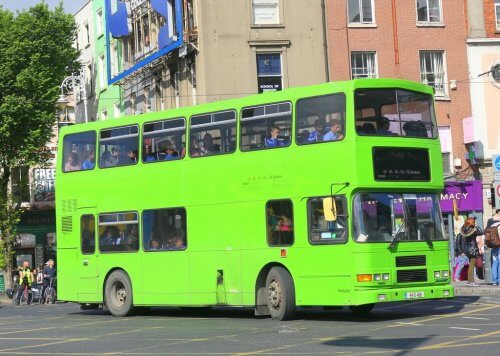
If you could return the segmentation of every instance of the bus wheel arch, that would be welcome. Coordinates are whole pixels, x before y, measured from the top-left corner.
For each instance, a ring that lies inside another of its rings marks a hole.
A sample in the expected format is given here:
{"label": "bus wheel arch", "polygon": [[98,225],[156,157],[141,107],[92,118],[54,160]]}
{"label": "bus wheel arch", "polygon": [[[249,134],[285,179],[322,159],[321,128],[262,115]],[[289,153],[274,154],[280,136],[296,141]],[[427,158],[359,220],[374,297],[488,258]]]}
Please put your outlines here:
{"label": "bus wheel arch", "polygon": [[262,268],[257,278],[255,288],[256,308],[255,315],[271,315],[272,319],[283,320],[291,319],[295,311],[295,288],[293,278],[289,270],[283,265],[279,263],[270,263]]}
{"label": "bus wheel arch", "polygon": [[128,316],[133,310],[133,292],[131,280],[127,272],[120,268],[114,268],[109,271],[104,279],[103,296],[104,303],[112,315],[118,317]]}

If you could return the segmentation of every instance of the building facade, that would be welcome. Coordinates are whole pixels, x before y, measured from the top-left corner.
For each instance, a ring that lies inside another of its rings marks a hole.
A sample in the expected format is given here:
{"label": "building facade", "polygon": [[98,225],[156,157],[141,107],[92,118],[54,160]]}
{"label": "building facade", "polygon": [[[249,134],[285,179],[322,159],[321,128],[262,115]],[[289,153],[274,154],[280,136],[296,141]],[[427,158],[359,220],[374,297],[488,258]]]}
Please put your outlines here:
{"label": "building facade", "polygon": [[469,166],[466,157],[467,149],[464,145],[462,123],[463,119],[471,116],[470,97],[467,80],[468,76],[465,26],[466,20],[463,5],[454,0],[442,0],[438,1],[420,0],[399,1],[389,0],[327,0],[327,27],[330,73],[331,80],[341,80],[366,77],[391,77],[419,81],[433,86],[435,90],[436,110],[440,135],[442,139],[443,161],[445,175],[451,176],[455,174],[469,178],[473,176],[473,172]]}
{"label": "building facade", "polygon": [[288,87],[322,83],[328,80],[326,61],[326,46],[324,28],[324,14],[321,0],[305,0],[291,4],[283,0],[141,0],[125,2],[106,0],[108,17],[109,43],[116,43],[116,57],[112,45],[108,45],[109,67],[108,82],[122,88],[124,113],[130,114],[161,110],[244,96],[268,90],[277,90]]}
{"label": "building facade", "polygon": [[498,104],[500,100],[500,0],[492,0],[476,1],[468,0],[467,9],[470,15],[467,37],[467,50],[469,69],[469,84],[471,95],[472,118],[464,129],[464,135],[475,150],[471,153],[476,159],[483,185],[484,209],[486,217],[491,216],[495,200],[495,195],[500,195],[495,188],[500,184],[500,176],[494,176],[492,156],[500,154],[500,108]]}

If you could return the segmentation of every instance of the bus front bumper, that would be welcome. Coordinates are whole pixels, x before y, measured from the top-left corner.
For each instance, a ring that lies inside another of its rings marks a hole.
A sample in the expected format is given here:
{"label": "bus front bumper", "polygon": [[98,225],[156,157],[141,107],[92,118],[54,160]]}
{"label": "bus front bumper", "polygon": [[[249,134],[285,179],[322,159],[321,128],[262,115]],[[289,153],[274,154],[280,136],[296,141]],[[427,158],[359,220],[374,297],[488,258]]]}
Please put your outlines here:
{"label": "bus front bumper", "polygon": [[454,295],[454,290],[452,285],[448,284],[444,284],[440,285],[434,285],[399,287],[383,289],[377,289],[355,288],[352,298],[352,305],[357,305],[387,302],[405,301],[424,300],[433,299],[452,298]]}

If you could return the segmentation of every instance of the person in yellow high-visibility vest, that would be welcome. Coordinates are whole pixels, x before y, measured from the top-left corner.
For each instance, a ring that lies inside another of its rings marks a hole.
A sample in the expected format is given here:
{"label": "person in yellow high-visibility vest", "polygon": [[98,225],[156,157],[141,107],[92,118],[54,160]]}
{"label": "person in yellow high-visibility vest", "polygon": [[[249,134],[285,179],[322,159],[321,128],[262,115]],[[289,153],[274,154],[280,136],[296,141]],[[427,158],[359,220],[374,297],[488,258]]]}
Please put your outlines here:
{"label": "person in yellow high-visibility vest", "polygon": [[14,301],[15,304],[19,304],[22,295],[25,287],[31,290],[31,286],[34,280],[34,276],[32,271],[30,267],[30,263],[28,261],[24,261],[22,267],[20,268],[19,275],[19,283],[20,283],[17,295]]}

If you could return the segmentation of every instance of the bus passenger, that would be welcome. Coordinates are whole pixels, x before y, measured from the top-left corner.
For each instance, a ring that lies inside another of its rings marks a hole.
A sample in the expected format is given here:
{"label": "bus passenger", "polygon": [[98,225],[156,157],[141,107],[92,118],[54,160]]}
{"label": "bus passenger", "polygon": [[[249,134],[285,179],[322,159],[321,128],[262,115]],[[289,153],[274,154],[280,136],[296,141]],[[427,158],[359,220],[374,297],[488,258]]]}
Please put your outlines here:
{"label": "bus passenger", "polygon": [[278,139],[279,134],[280,132],[280,128],[276,126],[272,126],[270,130],[270,137],[266,137],[265,140],[265,147],[269,148],[276,147],[280,147],[285,146],[284,142],[283,141]]}
{"label": "bus passenger", "polygon": [[128,161],[129,165],[130,163],[134,164],[137,163],[137,154],[135,150],[130,149],[127,153]]}
{"label": "bus passenger", "polygon": [[175,150],[173,146],[169,146],[171,147],[167,147],[166,152],[165,160],[172,160],[179,159],[179,156],[177,151]]}
{"label": "bus passenger", "polygon": [[344,135],[341,130],[341,125],[339,120],[337,119],[332,119],[330,122],[330,131],[324,135],[323,140],[324,141],[329,141],[340,140],[344,138]]}
{"label": "bus passenger", "polygon": [[78,155],[76,152],[72,152],[68,157],[64,169],[66,172],[71,171],[75,171],[80,170],[80,164]]}
{"label": "bus passenger", "polygon": [[109,162],[110,167],[111,166],[115,166],[117,165],[119,161],[120,153],[119,149],[115,147],[112,147],[111,152],[111,158]]}
{"label": "bus passenger", "polygon": [[214,153],[214,146],[213,139],[212,135],[207,132],[204,136],[203,139],[203,147],[200,148],[200,153],[202,156],[209,155],[213,153]]}
{"label": "bus passenger", "polygon": [[87,170],[92,169],[95,167],[95,151],[92,149],[87,152],[86,160],[82,163],[81,169],[83,170]]}
{"label": "bus passenger", "polygon": [[110,228],[107,228],[104,233],[100,240],[100,245],[103,246],[108,246],[116,244],[114,239],[113,234]]}
{"label": "bus passenger", "polygon": [[323,137],[324,127],[323,123],[321,119],[317,119],[314,124],[315,130],[311,132],[307,140],[308,143],[318,142],[322,141]]}
{"label": "bus passenger", "polygon": [[151,146],[147,144],[144,147],[144,153],[143,162],[151,162],[156,161],[156,156],[152,153]]}
{"label": "bus passenger", "polygon": [[150,241],[150,250],[160,250],[161,248],[160,249],[160,244],[158,240],[154,239]]}
{"label": "bus passenger", "polygon": [[396,135],[396,134],[389,130],[390,126],[390,120],[386,117],[382,117],[378,123],[378,130],[377,128],[376,134],[381,135]]}

